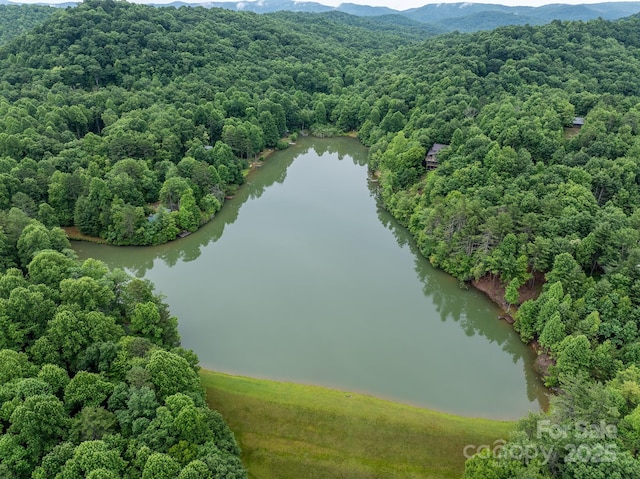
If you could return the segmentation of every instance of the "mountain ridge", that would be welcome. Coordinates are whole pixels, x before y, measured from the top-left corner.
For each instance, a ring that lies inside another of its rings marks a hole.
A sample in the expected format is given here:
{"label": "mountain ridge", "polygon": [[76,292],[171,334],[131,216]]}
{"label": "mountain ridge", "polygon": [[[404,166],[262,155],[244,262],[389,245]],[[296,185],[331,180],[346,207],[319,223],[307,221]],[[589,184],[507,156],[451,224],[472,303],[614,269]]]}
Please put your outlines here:
{"label": "mountain ridge", "polygon": [[527,19],[532,23],[546,23],[552,20],[588,20],[600,17],[611,20],[620,18],[640,12],[640,2],[618,2],[572,5],[560,3],[549,4],[538,7],[526,6],[510,6],[494,4],[462,2],[445,4],[441,3],[428,3],[420,7],[403,10],[350,3],[346,2],[334,7],[311,1],[279,0],[250,0],[252,1],[202,2],[192,3],[177,1],[167,4],[153,4],[157,6],[202,6],[206,8],[220,7],[235,10],[252,11],[256,13],[268,13],[284,10],[298,12],[308,12],[317,13],[336,10],[359,16],[378,16],[392,14],[398,14],[423,23],[435,23],[455,18],[463,18],[470,17],[482,12],[497,12]]}
{"label": "mountain ridge", "polygon": [[[260,14],[286,11],[300,13],[323,13],[335,11],[361,17],[374,17],[394,15],[402,16],[431,27],[436,31],[452,31],[469,32],[481,30],[488,30],[507,25],[539,25],[548,23],[554,20],[567,21],[586,21],[601,18],[608,20],[614,20],[640,13],[640,2],[616,2],[572,5],[560,3],[549,4],[537,7],[527,6],[510,6],[493,4],[461,2],[457,3],[433,3],[414,8],[403,10],[345,2],[335,7],[312,1],[278,0],[221,1],[187,2],[178,0],[170,3],[151,3],[156,7],[190,7],[221,8],[234,11],[249,11]],[[34,5],[40,5],[64,8],[77,5],[77,2],[53,3],[42,2]],[[25,5],[24,3],[8,0],[0,0],[0,5]]]}

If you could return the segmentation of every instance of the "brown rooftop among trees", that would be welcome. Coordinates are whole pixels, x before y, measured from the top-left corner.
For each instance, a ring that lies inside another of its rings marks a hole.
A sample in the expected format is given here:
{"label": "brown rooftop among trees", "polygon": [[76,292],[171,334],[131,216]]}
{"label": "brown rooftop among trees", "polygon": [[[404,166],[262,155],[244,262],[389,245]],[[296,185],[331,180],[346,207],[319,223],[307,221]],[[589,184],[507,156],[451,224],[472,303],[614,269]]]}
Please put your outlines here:
{"label": "brown rooftop among trees", "polygon": [[432,170],[437,168],[438,166],[437,154],[440,150],[449,146],[450,145],[435,143],[433,145],[427,153],[426,158],[425,156],[424,164],[427,170]]}

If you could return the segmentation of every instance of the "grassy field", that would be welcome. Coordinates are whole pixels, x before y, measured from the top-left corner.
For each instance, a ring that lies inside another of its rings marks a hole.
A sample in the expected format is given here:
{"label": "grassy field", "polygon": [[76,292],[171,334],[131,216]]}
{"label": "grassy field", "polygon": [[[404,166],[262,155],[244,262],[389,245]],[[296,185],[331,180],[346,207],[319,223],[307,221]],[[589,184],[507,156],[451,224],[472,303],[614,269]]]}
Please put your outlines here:
{"label": "grassy field", "polygon": [[507,439],[514,423],[454,416],[360,395],[311,386],[234,376],[208,371],[201,371],[201,378],[206,389],[210,406],[220,412],[234,432],[243,452],[242,458],[251,478],[261,479],[366,478],[460,478],[464,470],[463,447],[468,444],[490,444],[498,438]]}

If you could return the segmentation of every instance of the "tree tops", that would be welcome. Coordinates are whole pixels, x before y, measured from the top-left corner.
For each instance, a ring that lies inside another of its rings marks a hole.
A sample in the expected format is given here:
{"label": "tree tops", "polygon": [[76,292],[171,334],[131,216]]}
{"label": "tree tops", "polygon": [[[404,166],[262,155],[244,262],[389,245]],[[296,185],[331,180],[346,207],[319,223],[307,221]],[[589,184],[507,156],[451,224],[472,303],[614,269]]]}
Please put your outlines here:
{"label": "tree tops", "polygon": [[176,320],[153,292],[149,282],[131,278],[121,271],[111,271],[101,262],[90,259],[80,263],[68,248],[68,243],[52,245],[47,236],[56,233],[33,220],[23,230],[19,238],[27,238],[39,231],[28,256],[14,257],[14,264],[22,264],[25,269],[9,268],[0,274],[0,421],[0,474],[16,478],[64,478],[215,477],[238,479],[247,477],[239,460],[236,442],[219,414],[207,408],[198,376],[195,355],[180,348]]}
{"label": "tree tops", "polygon": [[[0,208],[17,207],[34,218],[41,209],[48,225],[77,226],[82,233],[99,236],[114,244],[155,244],[173,239],[182,230],[192,231],[211,218],[220,207],[226,193],[243,182],[242,170],[262,149],[276,147],[285,132],[335,120],[342,129],[357,129],[364,111],[358,97],[337,103],[343,88],[359,81],[361,60],[422,38],[423,33],[407,32],[372,21],[345,16],[300,16],[281,13],[267,16],[199,8],[152,8],[124,2],[93,0],[57,13],[19,39],[0,48],[0,158]],[[190,190],[189,207],[179,213],[182,194]]]}
{"label": "tree tops", "polygon": [[[37,304],[33,323],[16,320],[2,341],[16,342],[33,354],[35,366],[50,364],[78,371],[86,364],[118,366],[121,348],[145,349],[135,360],[135,384],[161,386],[148,379],[151,346],[115,340],[122,334],[144,334],[153,347],[169,343],[161,309],[155,312],[147,297],[117,313],[131,318],[120,323],[108,288],[94,275],[68,276],[72,267],[56,226],[72,224],[117,244],[147,244],[171,240],[181,230],[193,230],[217,211],[226,191],[241,184],[246,161],[288,131],[311,127],[312,131],[357,130],[361,141],[370,146],[370,168],[379,171],[380,196],[386,207],[413,233],[424,256],[463,281],[491,274],[508,286],[508,304],[519,305],[518,287],[534,278],[547,278],[540,298],[520,305],[515,324],[525,341],[536,339],[556,361],[545,381],[560,388],[582,373],[594,384],[607,384],[640,362],[639,305],[640,148],[639,17],[618,21],[556,22],[540,27],[510,27],[467,35],[452,33],[415,45],[411,39],[332,17],[281,14],[266,16],[196,8],[165,9],[108,1],[92,0],[59,14],[0,50],[0,208],[2,268],[21,267],[29,279],[11,269],[0,279],[8,319]],[[195,449],[154,438],[163,448],[139,456],[151,467],[172,470],[176,455],[160,456],[176,446],[186,458]],[[72,330],[81,325],[88,357],[55,352]],[[427,173],[422,163],[425,153],[435,142],[450,145],[439,153],[439,168]],[[54,424],[33,447],[40,451],[60,434]],[[620,422],[634,431],[634,413],[620,407]],[[91,375],[82,379],[106,395],[109,387]],[[576,115],[586,119],[580,131],[570,128]],[[54,418],[63,403],[47,402]],[[170,397],[169,391],[156,396],[159,406]],[[87,409],[86,418],[110,415]],[[73,457],[69,448],[60,447],[61,458]],[[24,451],[12,456],[17,464],[28,456]],[[30,448],[22,437],[11,443]],[[98,365],[85,371],[99,375]],[[73,394],[73,409],[82,403]]]}

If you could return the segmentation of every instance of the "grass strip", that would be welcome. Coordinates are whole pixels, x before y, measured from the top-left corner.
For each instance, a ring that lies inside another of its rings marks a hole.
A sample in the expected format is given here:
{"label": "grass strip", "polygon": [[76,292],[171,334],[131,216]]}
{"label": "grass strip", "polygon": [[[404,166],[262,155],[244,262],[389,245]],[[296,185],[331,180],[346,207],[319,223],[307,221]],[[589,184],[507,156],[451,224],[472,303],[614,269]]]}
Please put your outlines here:
{"label": "grass strip", "polygon": [[463,448],[467,445],[492,445],[496,439],[507,439],[514,426],[514,422],[462,417],[379,399],[369,396],[307,385],[242,377],[202,370],[201,376],[210,406],[221,413],[235,434],[243,452],[242,458],[251,478],[260,479],[369,478],[460,478],[464,470]]}

